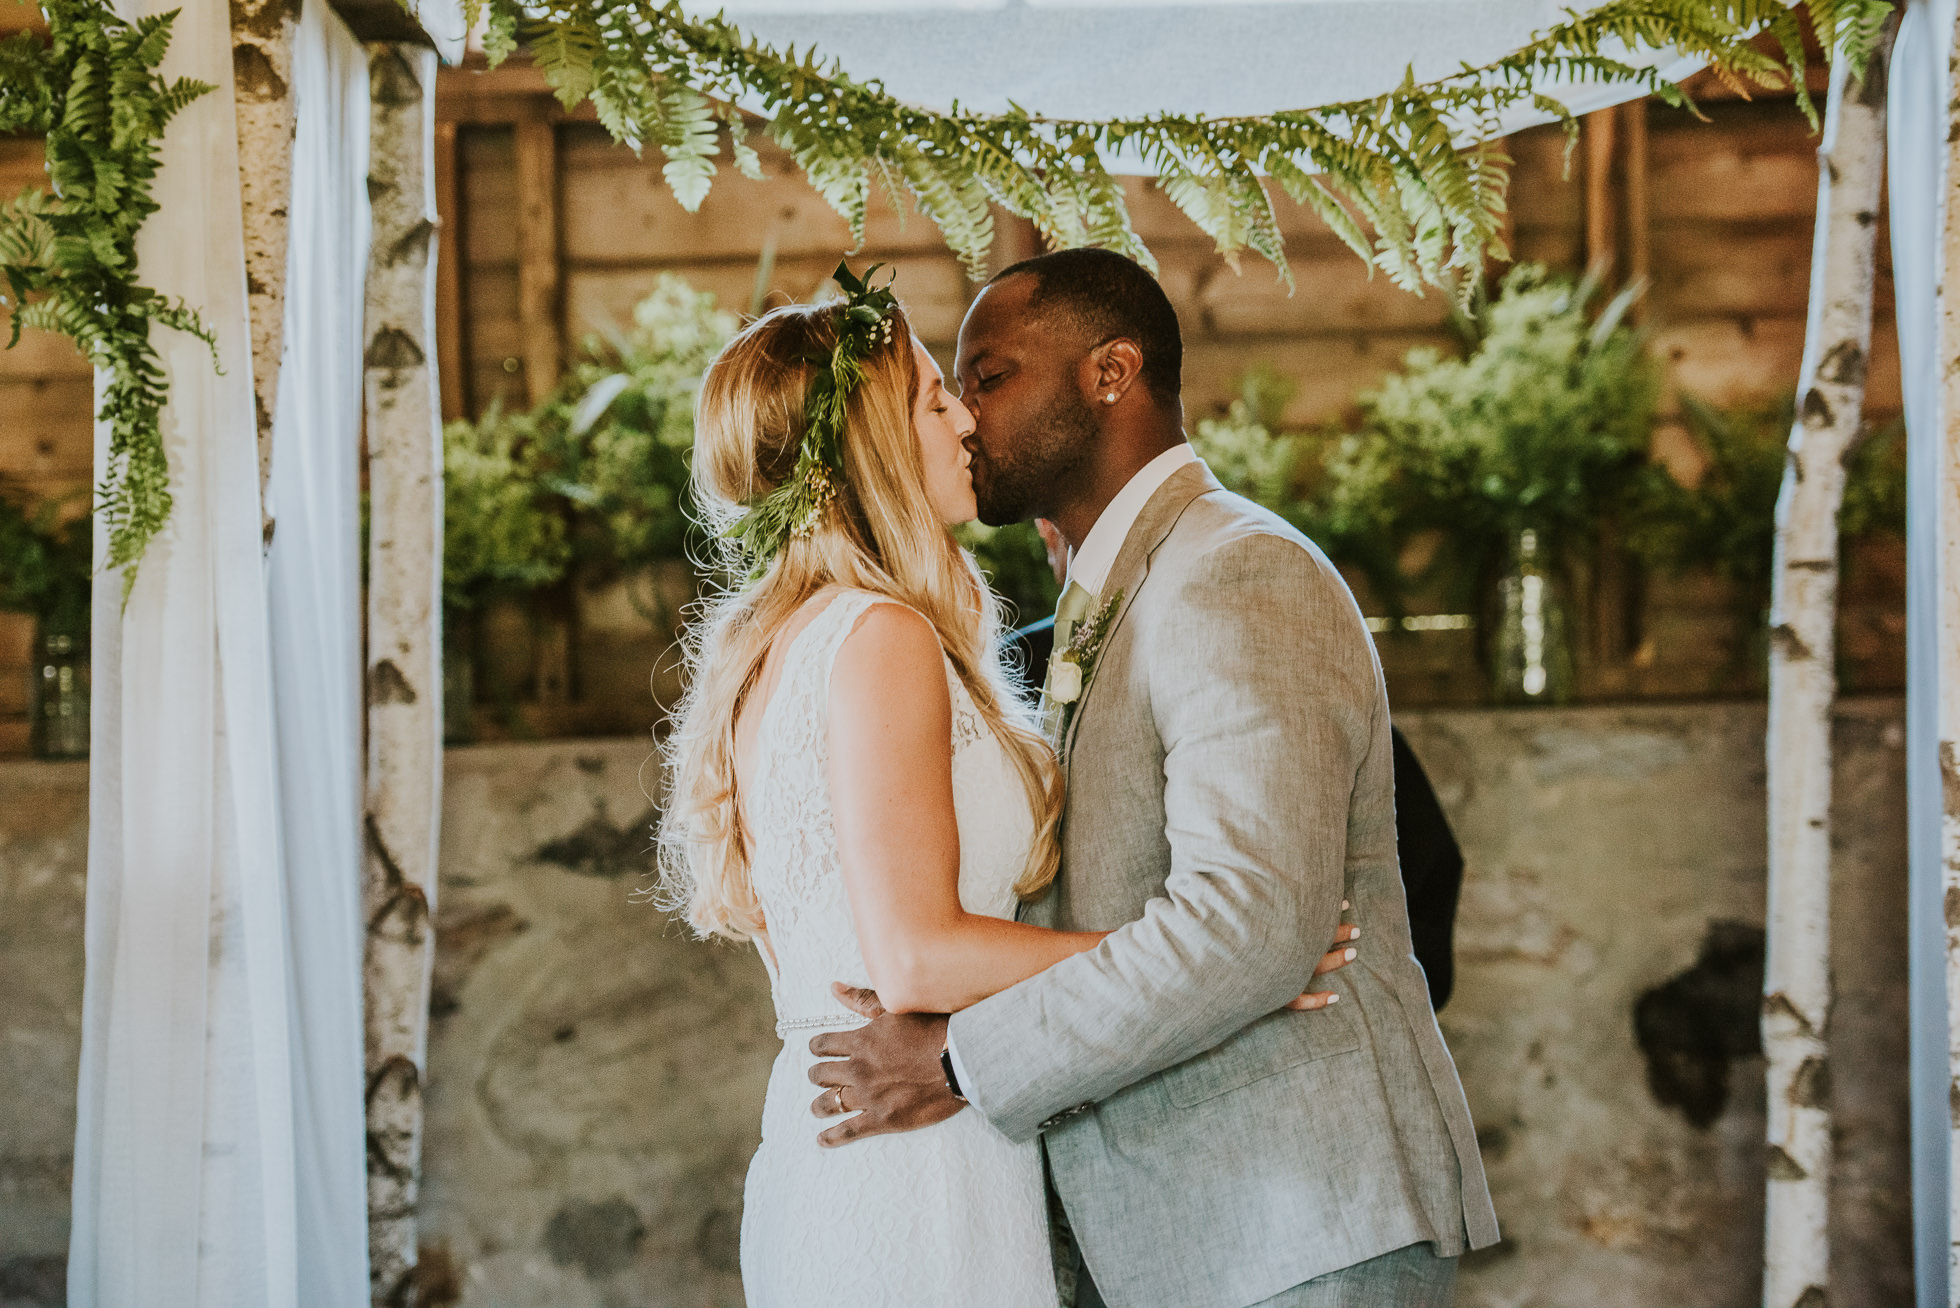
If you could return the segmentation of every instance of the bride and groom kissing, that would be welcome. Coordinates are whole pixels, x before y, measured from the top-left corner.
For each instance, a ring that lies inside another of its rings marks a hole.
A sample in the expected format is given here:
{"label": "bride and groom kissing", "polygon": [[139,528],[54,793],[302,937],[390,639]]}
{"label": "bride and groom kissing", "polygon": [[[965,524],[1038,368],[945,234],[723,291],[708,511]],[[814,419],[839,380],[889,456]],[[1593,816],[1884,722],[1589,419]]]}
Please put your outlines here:
{"label": "bride and groom kissing", "polygon": [[[1466,1101],[1413,955],[1396,854],[1389,716],[1380,667],[1356,602],[1327,558],[1282,519],[1221,488],[1184,439],[1176,313],[1150,273],[1114,252],[1070,249],[1015,264],[985,286],[960,328],[954,395],[892,295],[839,270],[842,300],[778,308],[749,325],[710,366],[697,399],[696,490],[741,581],[708,600],[690,635],[690,685],[669,732],[660,866],[666,895],[698,932],[754,942],[769,973],[783,1049],[773,1068],[744,1203],[741,1271],[750,1308],[1245,1308],[1423,1308],[1452,1302],[1457,1256],[1498,1239]],[[1072,548],[1047,685],[1031,707],[1003,659],[997,603],[949,525],[1053,521]]]}

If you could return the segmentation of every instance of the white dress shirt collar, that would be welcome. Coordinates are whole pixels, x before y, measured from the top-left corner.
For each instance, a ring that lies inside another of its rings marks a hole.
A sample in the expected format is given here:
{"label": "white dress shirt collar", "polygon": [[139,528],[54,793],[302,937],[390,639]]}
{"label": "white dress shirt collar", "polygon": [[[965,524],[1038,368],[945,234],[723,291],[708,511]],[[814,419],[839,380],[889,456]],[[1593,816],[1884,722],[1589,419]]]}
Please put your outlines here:
{"label": "white dress shirt collar", "polygon": [[1072,555],[1067,578],[1069,584],[1079,584],[1099,599],[1126,538],[1145,505],[1166,480],[1184,466],[1201,461],[1188,441],[1180,441],[1139,469],[1102,511],[1079,549]]}

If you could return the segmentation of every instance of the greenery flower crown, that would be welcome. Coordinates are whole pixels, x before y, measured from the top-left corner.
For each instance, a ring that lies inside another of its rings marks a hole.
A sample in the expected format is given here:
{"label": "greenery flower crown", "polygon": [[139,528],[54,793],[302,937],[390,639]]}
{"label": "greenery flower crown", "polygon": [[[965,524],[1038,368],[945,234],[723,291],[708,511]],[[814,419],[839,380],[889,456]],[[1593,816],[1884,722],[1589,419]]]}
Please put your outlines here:
{"label": "greenery flower crown", "polygon": [[836,496],[836,483],[842,473],[842,442],[848,398],[864,377],[863,362],[877,349],[890,342],[898,304],[889,277],[884,285],[873,288],[868,281],[881,265],[874,264],[859,278],[841,260],[832,278],[843,291],[838,338],[827,357],[819,355],[807,359],[817,370],[806,391],[803,435],[794,471],[775,490],[748,502],[744,514],[725,530],[723,536],[737,544],[750,565],[750,578],[758,577],[791,539],[810,535]]}

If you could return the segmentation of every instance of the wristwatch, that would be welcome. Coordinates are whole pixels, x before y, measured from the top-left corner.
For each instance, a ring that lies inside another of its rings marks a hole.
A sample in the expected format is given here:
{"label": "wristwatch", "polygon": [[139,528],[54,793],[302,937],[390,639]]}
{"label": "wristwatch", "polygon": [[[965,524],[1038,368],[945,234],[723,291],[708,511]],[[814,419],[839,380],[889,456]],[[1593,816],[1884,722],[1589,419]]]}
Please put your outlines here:
{"label": "wristwatch", "polygon": [[942,1047],[940,1062],[947,1088],[953,1097],[963,1102],[968,1102],[958,1080],[950,1050],[950,1040]]}

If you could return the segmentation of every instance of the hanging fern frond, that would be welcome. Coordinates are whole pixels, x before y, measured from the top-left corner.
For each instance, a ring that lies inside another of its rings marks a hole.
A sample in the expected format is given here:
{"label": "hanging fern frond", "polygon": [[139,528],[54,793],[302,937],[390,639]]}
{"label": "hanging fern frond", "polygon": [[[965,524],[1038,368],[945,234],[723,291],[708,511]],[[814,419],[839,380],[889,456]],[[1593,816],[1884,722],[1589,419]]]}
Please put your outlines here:
{"label": "hanging fern frond", "polygon": [[695,213],[708,193],[717,169],[714,161],[718,153],[718,134],[712,103],[691,89],[669,83],[661,87],[659,98],[666,130],[657,142],[666,158],[662,176],[684,210]]}
{"label": "hanging fern frond", "polygon": [[12,313],[11,347],[24,327],[64,334],[89,358],[103,380],[97,417],[108,429],[107,464],[94,506],[108,530],[107,567],[122,569],[126,597],[146,547],[168,518],[172,502],[159,422],[167,397],[167,378],[150,336],[153,326],[190,333],[216,351],[215,340],[192,307],[159,296],[138,281],[135,237],[158,206],[150,191],[158,169],[160,138],[171,119],[212,87],[185,78],[167,82],[156,73],[170,44],[175,11],[126,23],[102,0],[41,0],[50,31],[45,38],[23,33],[0,46],[0,130],[44,134],[49,191],[30,192],[0,209],[0,260],[8,290],[0,300]]}

